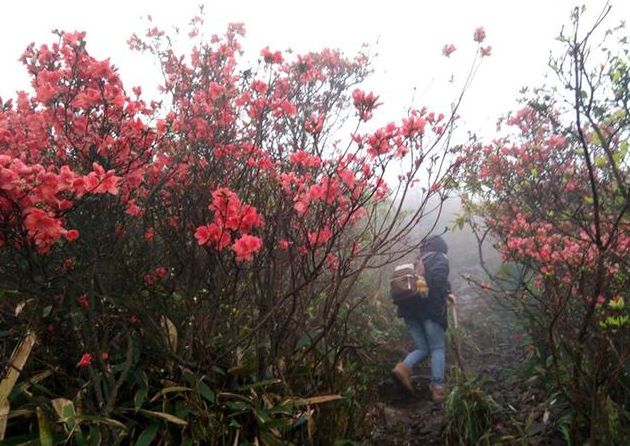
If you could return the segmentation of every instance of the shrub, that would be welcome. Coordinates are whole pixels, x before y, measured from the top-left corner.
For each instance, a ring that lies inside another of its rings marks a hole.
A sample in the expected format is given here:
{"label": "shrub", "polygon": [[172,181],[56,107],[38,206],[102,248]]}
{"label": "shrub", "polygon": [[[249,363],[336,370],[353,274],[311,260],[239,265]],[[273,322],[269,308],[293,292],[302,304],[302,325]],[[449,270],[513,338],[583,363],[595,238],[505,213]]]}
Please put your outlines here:
{"label": "shrub", "polygon": [[[202,37],[203,18],[194,18],[190,34],[194,47],[187,57],[176,53],[168,36],[156,27],[130,39],[131,48],[151,54],[159,61],[164,78],[162,101],[146,101],[139,86],[127,91],[110,61],[90,57],[84,33],[59,32],[53,45],[29,46],[21,58],[32,80],[33,93],[19,92],[15,100],[0,101],[0,272],[2,340],[7,351],[32,334],[36,341],[21,383],[0,401],[11,405],[8,432],[40,438],[41,445],[71,440],[77,444],[150,444],[154,437],[167,444],[276,444],[317,440],[322,444],[355,428],[351,423],[333,425],[335,410],[349,412],[363,397],[365,379],[356,379],[358,392],[345,391],[362,362],[351,354],[363,334],[350,329],[356,311],[368,297],[356,287],[361,273],[413,252],[422,240],[406,240],[411,229],[423,215],[427,201],[434,196],[441,202],[452,171],[447,153],[457,107],[450,116],[414,109],[401,122],[363,131],[379,104],[378,95],[356,88],[369,74],[368,58],[363,53],[351,58],[331,49],[295,56],[265,48],[256,64],[245,62],[239,40],[245,31],[241,24],[230,25],[224,36]],[[406,219],[398,218],[413,185],[426,185],[421,203]],[[391,165],[403,169],[398,185],[390,190],[384,176]],[[350,138],[338,138],[340,123],[355,125]],[[319,411],[323,403],[333,410]]]}

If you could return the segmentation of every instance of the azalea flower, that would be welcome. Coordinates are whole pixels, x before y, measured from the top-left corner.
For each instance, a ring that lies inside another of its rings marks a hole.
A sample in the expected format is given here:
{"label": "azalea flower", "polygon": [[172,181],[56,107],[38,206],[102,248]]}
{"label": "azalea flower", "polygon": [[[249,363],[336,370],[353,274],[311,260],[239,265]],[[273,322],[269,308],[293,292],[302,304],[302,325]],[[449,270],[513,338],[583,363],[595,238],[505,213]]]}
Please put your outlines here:
{"label": "azalea flower", "polygon": [[450,57],[451,54],[455,51],[456,51],[456,47],[452,44],[445,44],[443,48],[442,49],[442,54],[446,57]]}
{"label": "azalea flower", "polygon": [[474,35],[474,39],[475,41],[480,43],[483,42],[486,36],[486,31],[485,33],[484,27],[479,27],[475,30]]}
{"label": "azalea flower", "polygon": [[87,353],[84,353],[77,365],[79,367],[85,367],[90,365],[93,359],[91,354]]}

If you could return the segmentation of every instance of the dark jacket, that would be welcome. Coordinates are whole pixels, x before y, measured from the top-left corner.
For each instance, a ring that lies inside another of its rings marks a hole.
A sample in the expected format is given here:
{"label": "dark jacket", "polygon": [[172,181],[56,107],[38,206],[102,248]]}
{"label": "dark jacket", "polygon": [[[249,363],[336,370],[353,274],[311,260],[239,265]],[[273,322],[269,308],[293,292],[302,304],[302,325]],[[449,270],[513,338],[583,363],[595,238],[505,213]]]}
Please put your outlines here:
{"label": "dark jacket", "polygon": [[446,256],[448,248],[445,242],[441,236],[434,236],[429,238],[421,245],[419,258],[429,253],[423,260],[425,271],[425,278],[429,291],[427,298],[410,299],[409,301],[402,302],[398,309],[398,316],[404,318],[429,319],[440,324],[445,330],[447,326],[447,305],[446,297],[451,291],[451,286],[448,279],[449,271],[449,262]]}

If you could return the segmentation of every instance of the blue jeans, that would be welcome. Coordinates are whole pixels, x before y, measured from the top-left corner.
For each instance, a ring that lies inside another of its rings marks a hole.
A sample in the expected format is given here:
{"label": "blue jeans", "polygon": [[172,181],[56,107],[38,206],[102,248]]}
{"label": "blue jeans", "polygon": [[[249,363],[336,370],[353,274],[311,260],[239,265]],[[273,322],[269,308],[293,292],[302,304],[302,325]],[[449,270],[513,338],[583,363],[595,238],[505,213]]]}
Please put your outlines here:
{"label": "blue jeans", "polygon": [[445,359],[444,336],[444,328],[439,324],[429,319],[423,320],[412,318],[405,318],[405,322],[416,345],[417,349],[408,354],[403,362],[411,368],[431,355],[431,382],[437,384],[443,383],[444,379]]}

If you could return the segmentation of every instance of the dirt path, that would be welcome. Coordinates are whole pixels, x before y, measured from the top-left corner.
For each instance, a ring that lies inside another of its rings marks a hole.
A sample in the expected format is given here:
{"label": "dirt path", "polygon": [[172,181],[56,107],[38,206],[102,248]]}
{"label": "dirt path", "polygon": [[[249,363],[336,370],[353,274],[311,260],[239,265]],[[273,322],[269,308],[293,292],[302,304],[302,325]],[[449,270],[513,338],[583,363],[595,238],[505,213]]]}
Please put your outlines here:
{"label": "dirt path", "polygon": [[[515,424],[509,429],[498,422],[495,430],[498,434],[507,436],[514,430],[514,426],[522,424],[525,432],[533,427],[531,444],[549,444],[536,442],[536,429],[542,432],[536,419],[542,418],[544,409],[538,410],[539,401],[542,397],[519,379],[513,370],[523,365],[525,351],[516,341],[519,330],[515,327],[513,318],[488,297],[484,297],[465,285],[455,289],[459,297],[457,308],[460,325],[461,352],[464,365],[472,375],[484,379],[483,389],[492,396],[499,405],[514,413],[505,416]],[[394,383],[390,376],[386,378],[379,384],[379,401],[377,405],[373,438],[369,444],[382,446],[387,445],[444,445],[442,433],[443,426],[442,405],[431,402],[428,390],[430,369],[426,361],[414,369],[412,377],[416,392],[416,396],[411,396]],[[447,349],[447,365],[450,370],[455,362],[454,352],[451,344]],[[406,352],[401,342],[400,354],[402,358]],[[527,422],[520,420],[528,416]]]}

